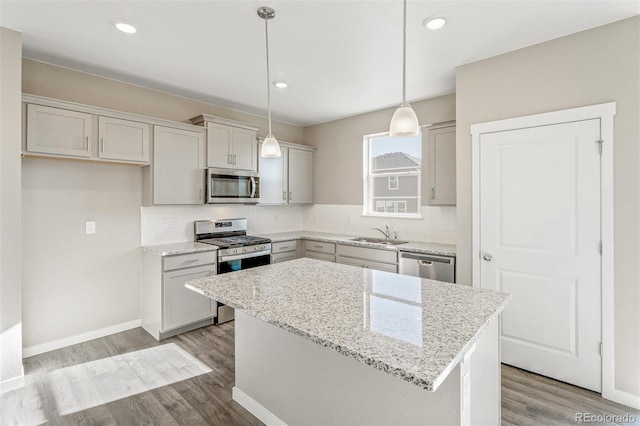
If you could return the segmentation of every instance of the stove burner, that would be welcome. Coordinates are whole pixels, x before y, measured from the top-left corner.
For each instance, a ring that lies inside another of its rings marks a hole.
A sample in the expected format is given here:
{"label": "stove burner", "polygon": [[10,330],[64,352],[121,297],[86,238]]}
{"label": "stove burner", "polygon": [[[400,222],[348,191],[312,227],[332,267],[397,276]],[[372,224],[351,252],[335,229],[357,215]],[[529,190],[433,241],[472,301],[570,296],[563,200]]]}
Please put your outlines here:
{"label": "stove burner", "polygon": [[217,246],[220,248],[228,248],[244,246],[262,244],[270,243],[271,241],[268,239],[259,237],[249,236],[243,235],[245,236],[237,236],[217,238],[213,238],[198,240],[198,242]]}

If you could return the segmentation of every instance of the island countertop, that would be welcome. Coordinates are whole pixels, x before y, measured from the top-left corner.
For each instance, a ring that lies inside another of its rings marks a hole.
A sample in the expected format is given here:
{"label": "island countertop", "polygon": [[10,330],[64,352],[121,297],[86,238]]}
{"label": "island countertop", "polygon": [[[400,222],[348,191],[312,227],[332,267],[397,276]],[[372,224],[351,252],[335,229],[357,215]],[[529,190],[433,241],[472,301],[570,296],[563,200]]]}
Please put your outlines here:
{"label": "island countertop", "polygon": [[290,332],[298,335],[430,391],[435,391],[472,346],[488,325],[504,308],[512,296],[506,294],[464,286],[311,259],[304,258],[226,274],[188,281],[186,287]]}

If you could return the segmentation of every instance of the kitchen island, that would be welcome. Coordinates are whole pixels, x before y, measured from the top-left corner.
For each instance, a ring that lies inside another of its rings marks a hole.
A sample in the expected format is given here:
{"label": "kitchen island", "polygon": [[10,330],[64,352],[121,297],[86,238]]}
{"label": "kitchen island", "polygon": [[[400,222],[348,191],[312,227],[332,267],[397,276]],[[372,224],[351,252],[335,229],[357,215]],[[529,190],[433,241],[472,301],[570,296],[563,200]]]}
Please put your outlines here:
{"label": "kitchen island", "polygon": [[295,260],[186,282],[186,287],[236,308],[235,336],[236,380],[232,397],[266,424],[500,424],[500,383],[499,314],[509,301],[510,295],[458,285],[303,258]]}

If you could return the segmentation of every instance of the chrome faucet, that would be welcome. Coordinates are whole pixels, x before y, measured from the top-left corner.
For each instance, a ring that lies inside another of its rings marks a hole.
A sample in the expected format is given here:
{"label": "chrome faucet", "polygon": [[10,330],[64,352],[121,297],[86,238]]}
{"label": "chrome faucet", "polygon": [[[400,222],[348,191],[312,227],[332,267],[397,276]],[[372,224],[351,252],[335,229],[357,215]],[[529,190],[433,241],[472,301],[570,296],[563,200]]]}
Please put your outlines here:
{"label": "chrome faucet", "polygon": [[388,226],[386,224],[385,226],[385,230],[387,231],[382,231],[381,229],[377,228],[371,228],[378,231],[384,235],[386,240],[388,241],[390,237],[390,231]]}

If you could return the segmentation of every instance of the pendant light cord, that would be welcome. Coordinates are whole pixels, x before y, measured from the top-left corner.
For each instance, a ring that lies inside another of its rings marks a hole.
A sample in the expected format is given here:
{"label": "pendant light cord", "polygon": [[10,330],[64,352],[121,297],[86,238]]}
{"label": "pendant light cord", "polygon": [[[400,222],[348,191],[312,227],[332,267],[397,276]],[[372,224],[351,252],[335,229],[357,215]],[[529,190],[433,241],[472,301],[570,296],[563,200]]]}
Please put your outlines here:
{"label": "pendant light cord", "polygon": [[268,25],[268,20],[269,19],[265,18],[265,28],[266,50],[266,56],[267,78],[267,84],[268,106],[268,117],[269,135],[272,135],[271,122],[270,97],[270,81],[269,58],[269,48]]}
{"label": "pendant light cord", "polygon": [[403,89],[402,106],[405,106],[406,102],[406,16],[407,0],[403,0]]}

